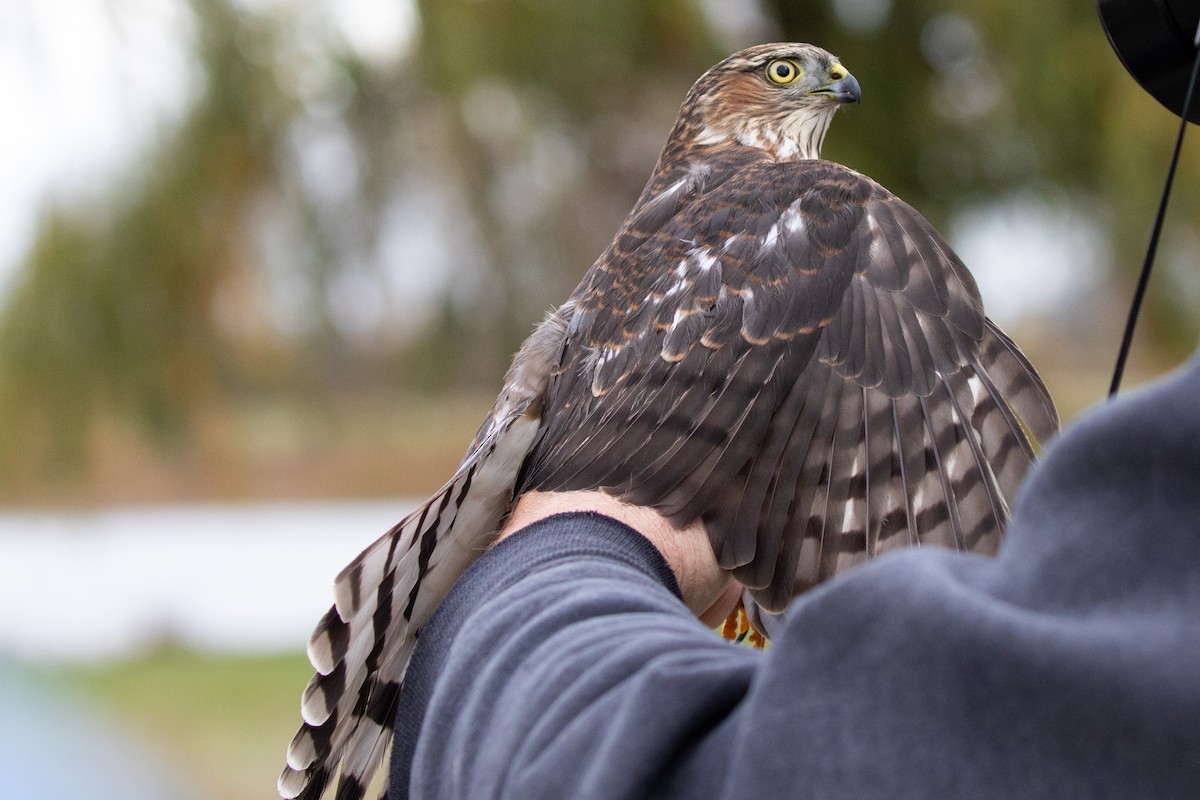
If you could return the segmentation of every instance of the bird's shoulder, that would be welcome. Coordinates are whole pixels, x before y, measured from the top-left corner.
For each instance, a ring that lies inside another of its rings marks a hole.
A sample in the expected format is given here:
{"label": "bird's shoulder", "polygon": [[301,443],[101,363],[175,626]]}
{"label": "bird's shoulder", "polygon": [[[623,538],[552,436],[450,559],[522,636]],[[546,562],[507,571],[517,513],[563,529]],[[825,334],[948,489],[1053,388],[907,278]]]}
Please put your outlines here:
{"label": "bird's shoulder", "polygon": [[[563,357],[591,379],[594,394],[627,380],[633,365],[656,359],[673,364],[698,347],[712,352],[787,343],[791,347],[820,345],[821,356],[871,385],[884,380],[889,393],[930,390],[929,376],[934,368],[956,369],[983,335],[984,313],[973,278],[928,220],[877,182],[843,165],[822,160],[780,162],[734,154],[706,160],[681,161],[676,169],[658,171],[612,244],[589,272],[572,299],[575,308]],[[885,381],[891,362],[880,348],[867,348],[865,339],[882,340],[885,328],[895,341],[946,341],[921,362],[917,381],[906,373]]]}
{"label": "bird's shoulder", "polygon": [[735,148],[728,152],[682,161],[671,169],[658,169],[611,244],[582,281],[577,299],[586,308],[614,290],[647,288],[688,258],[718,259],[727,284],[787,265],[811,269],[846,267],[848,262],[837,259],[855,239],[878,235],[872,221],[875,210],[897,205],[903,215],[926,227],[923,219],[877,182],[846,166],[826,160],[777,161],[746,152],[753,148]]}
{"label": "bird's shoulder", "polygon": [[[736,148],[679,161],[673,168],[657,170],[612,243],[585,276],[572,299],[578,311],[572,328],[600,327],[590,345],[612,340],[620,327],[625,338],[633,338],[635,330],[687,331],[713,316],[754,320],[769,308],[773,336],[809,329],[827,319],[854,274],[870,267],[879,237],[905,238],[893,220],[897,213],[917,229],[929,224],[877,182],[846,166],[826,160],[777,161],[749,151],[754,148]],[[789,296],[805,298],[784,311],[761,303]],[[903,284],[903,276],[880,275],[878,280],[894,289]],[[743,332],[759,341],[758,324],[751,322]],[[679,317],[700,314],[694,325],[680,325]]]}
{"label": "bird's shoulder", "polygon": [[841,210],[854,210],[896,198],[873,179],[839,163],[820,159],[774,160],[751,148],[738,147],[706,156],[682,160],[673,166],[657,170],[628,217],[615,243],[620,244],[623,237],[631,241],[661,233],[681,233],[718,238],[755,231],[754,222],[761,224],[805,200],[814,211],[814,203]]}

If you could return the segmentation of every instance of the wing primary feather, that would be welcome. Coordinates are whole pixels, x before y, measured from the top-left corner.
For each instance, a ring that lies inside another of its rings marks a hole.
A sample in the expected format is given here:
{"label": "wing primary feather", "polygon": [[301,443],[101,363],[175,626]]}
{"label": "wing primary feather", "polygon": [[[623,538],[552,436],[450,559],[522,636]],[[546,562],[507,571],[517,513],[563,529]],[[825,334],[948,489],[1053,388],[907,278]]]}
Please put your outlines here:
{"label": "wing primary feather", "polygon": [[[608,396],[602,405],[594,403],[594,399],[577,399],[571,413],[562,419],[551,417],[548,421],[549,433],[557,430],[570,431],[569,438],[539,448],[520,491],[532,488],[552,490],[598,482],[592,473],[608,454],[627,445],[629,439],[641,434],[645,444],[646,417],[654,411],[659,419],[648,427],[656,428],[666,419],[674,415],[684,403],[703,397],[700,388],[694,384],[664,403],[659,403],[660,397],[678,389],[679,383],[668,374],[651,387],[646,387],[644,378],[623,384],[617,394]],[[624,419],[625,424],[616,435],[606,438],[581,434],[582,431],[606,431],[611,423],[620,419],[622,411],[632,410]],[[640,444],[630,448],[631,455],[640,448]],[[670,370],[674,371],[678,365],[671,365]]]}
{"label": "wing primary feather", "polygon": [[[661,498],[655,505],[667,516],[686,516],[689,503],[695,496],[686,483],[696,469],[717,451],[717,455],[737,439],[736,435],[748,422],[755,430],[748,433],[742,446],[757,444],[774,408],[774,402],[766,398],[774,389],[766,379],[783,354],[758,354],[748,350],[739,359],[719,393],[711,398],[685,435],[680,435],[652,461],[640,485],[631,487],[630,496],[637,499],[647,494]],[[764,401],[766,407],[753,414]],[[728,395],[735,397],[732,401],[726,401]]]}
{"label": "wing primary feather", "polygon": [[817,515],[815,519],[810,513],[810,525],[814,528],[816,552],[814,559],[816,570],[815,582],[819,583],[836,573],[836,550],[827,539],[830,529],[830,521],[833,511],[831,507],[833,485],[832,481],[833,465],[837,456],[838,438],[838,426],[834,424],[832,435],[823,465],[819,485],[821,489],[812,509]]}
{"label": "wing primary feather", "polygon": [[[711,502],[709,492],[714,491],[727,479],[724,471],[717,475],[717,467],[727,460],[732,463],[744,463],[753,457],[752,443],[761,443],[762,433],[775,413],[775,403],[769,390],[754,395],[744,403],[743,409],[732,424],[718,423],[710,428],[720,431],[722,438],[691,471],[680,475],[671,486],[665,481],[658,482],[669,501],[658,506],[663,513],[684,522],[697,518],[705,505]],[[696,462],[680,452],[697,444],[690,435],[675,452],[678,459]],[[697,425],[697,431],[710,422],[707,412]],[[755,430],[743,432],[748,423]],[[731,449],[736,449],[736,454],[730,455]]]}
{"label": "wing primary feather", "polygon": [[743,472],[733,481],[721,486],[712,486],[711,490],[721,494],[717,513],[705,519],[714,548],[719,551],[726,536],[740,540],[753,539],[732,561],[747,563],[753,557],[757,573],[765,583],[773,573],[787,512],[771,522],[770,507],[777,505],[786,510],[798,490],[794,478],[789,481],[787,475],[791,463],[798,470],[803,460],[788,454],[802,452],[794,442],[798,426],[804,423],[804,407],[822,399],[819,386],[814,386],[814,360],[793,384],[774,416],[763,443]]}
{"label": "wing primary feather", "polygon": [[[802,503],[807,490],[802,477],[806,468],[806,460],[821,424],[831,381],[841,380],[827,364],[814,360],[806,371],[804,403],[788,436],[785,451],[791,454],[805,454],[800,457],[791,457],[782,461],[771,479],[772,485],[767,502],[757,523],[756,558],[752,565],[739,571],[739,579],[748,586],[759,587],[767,585],[777,573],[789,530],[803,531],[803,527],[796,529],[792,524],[796,504]],[[725,537],[743,535],[740,524],[709,529],[710,537],[717,533]],[[714,541],[714,546],[720,553],[719,542]],[[807,516],[807,505],[802,512]]]}
{"label": "wing primary feather", "polygon": [[1022,479],[1036,459],[1035,445],[1031,440],[1031,434],[1016,416],[987,373],[980,370],[974,375],[987,394],[993,410],[979,427],[984,446],[985,454],[995,473],[999,484],[1006,498],[1014,496]]}
{"label": "wing primary feather", "polygon": [[916,546],[920,543],[914,506],[914,494],[918,486],[914,481],[909,471],[909,463],[914,462],[910,455],[915,455],[912,447],[905,444],[898,400],[892,400],[892,410],[895,462],[899,483],[899,493],[903,503],[903,510],[905,522],[906,544]]}
{"label": "wing primary feather", "polygon": [[862,505],[862,483],[867,468],[865,463],[863,394],[861,386],[847,384],[838,411],[838,422],[835,430],[829,465],[828,487],[821,539],[822,547],[821,570],[818,577],[822,580],[865,559],[865,523]]}
{"label": "wing primary feather", "polygon": [[932,475],[936,480],[940,490],[945,513],[948,518],[950,539],[947,545],[957,549],[963,549],[962,528],[949,475],[943,463],[944,449],[944,442],[939,441],[939,433],[935,427],[935,419],[931,412],[927,398],[919,398],[928,443],[927,460],[932,460]]}
{"label": "wing primary feather", "polygon": [[821,536],[828,483],[829,467],[840,405],[846,382],[827,365],[823,365],[829,373],[823,406],[816,416],[815,424],[798,478],[799,492],[791,508],[786,526],[788,531],[770,584],[763,589],[753,591],[755,600],[768,611],[782,611],[793,596],[819,582],[821,558]]}
{"label": "wing primary feather", "polygon": [[1059,418],[1049,391],[1041,377],[1015,343],[989,319],[985,321],[987,333],[981,344],[980,360],[1001,397],[1033,435],[1039,447],[1059,431]]}
{"label": "wing primary feather", "polygon": [[[1008,507],[998,488],[997,479],[990,463],[983,451],[974,424],[975,414],[968,415],[966,404],[974,401],[967,375],[961,372],[952,383],[949,379],[943,378],[947,395],[955,411],[959,424],[956,429],[962,441],[966,442],[971,458],[967,470],[963,472],[962,484],[970,475],[975,475],[982,489],[987,502],[986,508],[979,509],[979,518],[969,527],[964,525],[964,549],[977,550],[980,541],[986,537],[994,538],[997,545],[1008,520]],[[965,506],[969,512],[969,502],[975,494],[971,485],[956,491],[956,505],[960,507],[960,516]]]}
{"label": "wing primary feather", "polygon": [[887,363],[891,355],[887,352],[883,333],[884,315],[875,287],[863,278],[856,278],[853,283],[857,285],[862,295],[864,315],[862,321],[862,368],[859,374],[858,383],[865,388],[875,388],[883,382]]}
{"label": "wing primary feather", "polygon": [[874,499],[872,493],[873,452],[871,444],[874,433],[871,418],[869,391],[866,387],[861,387],[863,408],[861,456],[863,460],[863,550],[866,558],[873,558],[877,532],[873,504]]}

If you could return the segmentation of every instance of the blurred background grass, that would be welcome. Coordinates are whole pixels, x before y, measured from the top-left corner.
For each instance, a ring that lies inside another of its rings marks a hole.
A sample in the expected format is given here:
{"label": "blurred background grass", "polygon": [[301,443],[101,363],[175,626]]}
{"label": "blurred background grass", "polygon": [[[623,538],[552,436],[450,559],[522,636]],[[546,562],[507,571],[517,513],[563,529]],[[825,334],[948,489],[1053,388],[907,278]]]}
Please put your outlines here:
{"label": "blurred background grass", "polygon": [[[0,9],[0,100],[10,111],[0,170],[9,177],[0,193],[0,502],[9,511],[84,509],[116,505],[384,498],[424,494],[448,477],[485,412],[513,350],[546,310],[561,302],[608,241],[640,191],[687,88],[704,69],[735,48],[774,39],[813,41],[837,53],[863,84],[865,103],[838,116],[825,155],[872,176],[908,200],[945,232],[979,279],[989,311],[1029,353],[1068,418],[1103,396],[1175,132],[1175,119],[1140,91],[1110,52],[1090,2],[1047,4],[1034,0],[453,0],[13,0]],[[95,664],[38,665],[52,680],[83,689],[185,770],[202,796],[269,797],[309,670],[297,654],[230,656],[169,647]],[[1161,374],[1192,350],[1200,323],[1200,153],[1186,147],[1163,250],[1125,385]]]}
{"label": "blurred background grass", "polygon": [[190,796],[242,800],[273,797],[273,777],[282,767],[281,756],[297,725],[297,687],[303,687],[312,673],[304,654],[238,656],[207,654],[167,646],[131,658],[97,665],[59,665],[48,671],[46,679],[62,690],[77,692],[89,698],[96,709],[127,730],[152,755],[170,764],[172,773],[188,786]]}

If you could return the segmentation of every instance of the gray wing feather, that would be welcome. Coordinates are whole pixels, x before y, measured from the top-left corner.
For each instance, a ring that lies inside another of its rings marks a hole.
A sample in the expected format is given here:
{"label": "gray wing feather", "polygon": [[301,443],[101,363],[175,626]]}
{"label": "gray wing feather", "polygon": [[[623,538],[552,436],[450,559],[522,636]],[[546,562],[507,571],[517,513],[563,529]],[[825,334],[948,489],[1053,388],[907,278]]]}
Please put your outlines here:
{"label": "gray wing feather", "polygon": [[522,489],[601,488],[634,503],[655,506],[681,525],[702,517],[719,560],[770,610],[780,610],[797,592],[898,544],[924,543],[990,551],[1007,521],[1007,502],[1034,455],[1031,439],[1051,435],[1058,425],[1048,393],[1027,360],[984,316],[975,281],[946,244],[917,212],[866,178],[826,161],[791,165],[737,165],[709,170],[706,180],[655,209],[654,227],[639,229],[631,222],[586,278],[574,300],[582,311],[561,372],[550,385],[546,427],[525,473]]}

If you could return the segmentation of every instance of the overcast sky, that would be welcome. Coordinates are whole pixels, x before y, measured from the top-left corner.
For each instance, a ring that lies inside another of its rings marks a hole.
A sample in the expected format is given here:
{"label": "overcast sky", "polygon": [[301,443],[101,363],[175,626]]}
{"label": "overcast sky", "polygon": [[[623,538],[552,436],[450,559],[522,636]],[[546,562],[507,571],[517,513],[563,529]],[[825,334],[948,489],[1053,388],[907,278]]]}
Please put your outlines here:
{"label": "overcast sky", "polygon": [[[198,76],[190,54],[191,23],[185,3],[165,0],[8,0],[0,5],[0,106],[7,123],[0,127],[0,286],[7,283],[31,240],[40,211],[50,197],[64,201],[98,195],[186,109],[197,88]],[[314,24],[329,23],[366,57],[394,57],[411,35],[415,16],[411,3],[400,0],[336,0],[240,0],[239,4],[258,11],[278,6],[303,8]]]}

